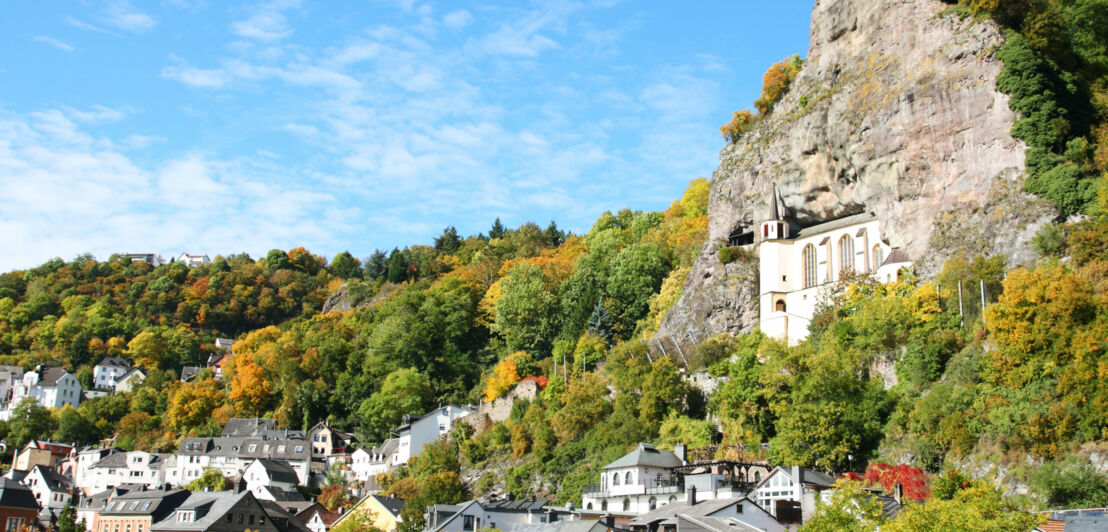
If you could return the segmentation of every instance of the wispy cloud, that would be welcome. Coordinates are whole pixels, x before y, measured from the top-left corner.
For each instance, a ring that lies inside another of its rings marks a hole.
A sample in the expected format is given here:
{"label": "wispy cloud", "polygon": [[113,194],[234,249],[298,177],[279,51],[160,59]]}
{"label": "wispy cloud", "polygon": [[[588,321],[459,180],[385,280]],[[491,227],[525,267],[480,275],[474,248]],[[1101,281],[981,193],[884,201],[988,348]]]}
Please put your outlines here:
{"label": "wispy cloud", "polygon": [[72,52],[76,49],[72,45],[46,35],[39,35],[32,38],[35,41],[50,46],[62,51],[68,52]]}
{"label": "wispy cloud", "polygon": [[107,5],[103,15],[103,22],[109,25],[119,29],[136,33],[140,33],[148,31],[152,29],[157,25],[157,21],[153,17],[134,7],[127,0],[116,0]]}
{"label": "wispy cloud", "polygon": [[274,41],[284,39],[292,35],[293,31],[282,11],[299,6],[299,1],[278,0],[257,6],[246,19],[233,22],[230,29],[238,36],[263,41]]}
{"label": "wispy cloud", "polygon": [[468,10],[460,9],[446,14],[443,18],[443,24],[449,28],[457,30],[466,26],[473,21],[473,16]]}
{"label": "wispy cloud", "polygon": [[216,89],[224,87],[230,80],[228,73],[222,69],[202,69],[182,64],[181,65],[167,66],[162,69],[161,76],[165,78],[181,82],[194,87],[210,89]]}
{"label": "wispy cloud", "polygon": [[91,31],[102,33],[112,33],[108,30],[100,27],[77,19],[71,16],[65,16],[62,20],[71,26]]}

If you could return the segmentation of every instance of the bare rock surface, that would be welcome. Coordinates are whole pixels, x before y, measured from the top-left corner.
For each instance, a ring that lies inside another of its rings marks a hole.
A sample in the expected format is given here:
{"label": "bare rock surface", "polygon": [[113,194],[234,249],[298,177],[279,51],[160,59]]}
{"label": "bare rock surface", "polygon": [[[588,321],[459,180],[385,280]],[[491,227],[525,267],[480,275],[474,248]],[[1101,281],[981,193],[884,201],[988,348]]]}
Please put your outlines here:
{"label": "bare rock surface", "polygon": [[807,61],[786,95],[752,132],[722,150],[720,165],[713,175],[709,203],[709,237],[692,270],[682,296],[663,321],[658,336],[692,344],[714,334],[747,332],[757,324],[757,263],[721,264],[716,255],[732,231],[752,229],[762,218],[772,186],[776,183],[791,217],[803,226],[866,211],[878,216],[889,244],[906,252],[924,278],[934,275],[949,255],[1004,254],[1015,265],[1034,258],[1029,237],[1057,214],[1048,204],[1022,192],[1025,146],[1008,134],[1016,115],[1008,108],[1008,97],[994,88],[1003,64],[994,56],[1004,37],[994,25],[942,13],[947,6],[936,0],[817,0],[813,10]]}

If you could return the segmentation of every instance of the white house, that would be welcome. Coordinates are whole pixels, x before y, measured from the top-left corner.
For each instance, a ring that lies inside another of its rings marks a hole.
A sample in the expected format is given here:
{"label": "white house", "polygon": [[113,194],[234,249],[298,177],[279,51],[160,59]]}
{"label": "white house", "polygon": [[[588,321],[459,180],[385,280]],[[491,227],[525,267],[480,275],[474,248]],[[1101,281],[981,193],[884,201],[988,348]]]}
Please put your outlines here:
{"label": "white house", "polygon": [[671,469],[686,464],[672,451],[656,449],[652,444],[640,443],[634,450],[604,467],[599,482],[586,486],[583,491],[582,508],[589,510],[609,511],[630,514],[642,514],[655,509],[660,505],[684,500],[678,477]]}
{"label": "white house", "polygon": [[394,460],[400,464],[407,463],[410,458],[419,455],[425,445],[434,441],[450,432],[454,420],[476,413],[476,409],[471,406],[463,406],[450,405],[440,407],[418,418],[408,419],[398,428],[398,450]]}
{"label": "white house", "polygon": [[151,490],[160,488],[165,482],[163,466],[168,455],[155,454],[142,451],[118,452],[110,454],[96,462],[89,468],[92,480],[91,487],[85,491],[95,493],[126,484],[133,484],[142,485]]}
{"label": "white house", "polygon": [[205,254],[196,255],[185,252],[180,255],[176,260],[176,262],[185,264],[190,267],[194,267],[211,263],[209,256]]}
{"label": "white house", "polygon": [[72,454],[68,460],[70,463],[66,467],[71,473],[73,484],[87,496],[92,494],[93,482],[91,470],[91,466],[106,456],[119,450],[111,448],[101,448],[85,447]]}
{"label": "white house", "polygon": [[782,532],[789,529],[747,497],[703,500],[697,500],[693,490],[687,502],[675,502],[631,519],[627,526],[634,532],[645,532],[659,530],[682,532],[687,530],[701,532],[720,530],[735,532],[753,531]]}
{"label": "white house", "polygon": [[834,479],[828,475],[814,470],[795,466],[790,468],[776,467],[752,490],[750,496],[763,508],[782,522],[791,523],[807,522],[814,511],[821,492],[834,486]]}
{"label": "white house", "polygon": [[299,483],[299,479],[296,472],[288,463],[276,460],[264,459],[255,459],[244,470],[242,477],[246,484],[246,488],[261,499],[264,492],[263,488],[268,488],[286,491],[294,490]]}
{"label": "white house", "polygon": [[21,401],[27,398],[32,398],[41,406],[48,408],[60,408],[68,404],[76,409],[82,398],[82,389],[76,377],[63,368],[57,367],[46,368],[40,365],[35,370],[24,373],[21,380],[13,386],[10,400],[4,404],[4,408],[0,413],[0,419],[8,420]]}
{"label": "white house", "polygon": [[131,370],[131,363],[122,357],[113,356],[109,356],[100,361],[94,368],[93,375],[93,386],[98,389],[110,390],[114,389],[119,378]]}
{"label": "white house", "polygon": [[31,489],[40,507],[44,509],[63,509],[66,505],[71,503],[73,487],[69,479],[61,475],[51,468],[41,465],[36,465],[22,478],[21,483]]}
{"label": "white house", "polygon": [[138,368],[133,368],[118,378],[114,388],[115,393],[125,393],[133,391],[136,388],[144,381],[146,375],[144,371]]}
{"label": "white house", "polygon": [[898,271],[911,263],[902,251],[890,247],[882,235],[880,223],[873,214],[865,212],[806,227],[798,227],[789,221],[783,200],[774,186],[768,210],[754,235],[739,235],[734,243],[756,241],[759,264],[759,324],[762,332],[772,337],[786,339],[791,344],[796,344],[807,337],[809,325],[819,303],[820,289],[842,279],[844,275],[869,274],[884,282],[896,280]]}

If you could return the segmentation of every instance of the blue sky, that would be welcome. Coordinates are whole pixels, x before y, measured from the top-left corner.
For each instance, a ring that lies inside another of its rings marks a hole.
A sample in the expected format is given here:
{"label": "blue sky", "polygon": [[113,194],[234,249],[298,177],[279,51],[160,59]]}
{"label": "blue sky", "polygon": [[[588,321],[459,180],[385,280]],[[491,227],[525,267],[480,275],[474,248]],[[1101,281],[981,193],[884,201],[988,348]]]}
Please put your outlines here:
{"label": "blue sky", "polygon": [[664,209],[694,177],[711,175],[723,144],[717,127],[758,96],[763,72],[772,62],[807,51],[811,0],[775,2],[728,1],[424,2],[418,0],[323,2],[287,0],[247,3],[179,0],[124,2],[9,2],[0,21],[0,191],[0,270],[31,267],[57,255],[68,260],[85,251],[104,259],[115,251],[262,255],[269,249],[302,246],[329,257],[345,249],[362,258],[376,249],[427,243],[449,224],[465,235],[486,231],[496,216],[512,228],[528,220],[581,232],[605,209]]}

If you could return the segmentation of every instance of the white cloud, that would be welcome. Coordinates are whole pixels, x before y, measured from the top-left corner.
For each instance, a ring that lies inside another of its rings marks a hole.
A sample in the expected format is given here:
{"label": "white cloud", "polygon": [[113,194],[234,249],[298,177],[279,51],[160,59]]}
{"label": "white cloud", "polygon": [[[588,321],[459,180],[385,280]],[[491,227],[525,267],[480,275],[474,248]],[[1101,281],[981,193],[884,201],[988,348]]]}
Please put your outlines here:
{"label": "white cloud", "polygon": [[72,45],[51,37],[44,35],[38,35],[33,38],[34,42],[39,42],[66,52],[72,52],[76,49]]}
{"label": "white cloud", "polygon": [[105,29],[74,18],[71,16],[66,16],[62,18],[66,23],[74,27],[102,33],[111,33],[110,31]]}
{"label": "white cloud", "polygon": [[449,28],[454,29],[460,29],[468,25],[473,21],[473,17],[471,13],[463,8],[446,14],[443,18],[443,24]]}
{"label": "white cloud", "polygon": [[232,31],[238,36],[265,41],[270,41],[283,39],[292,35],[292,29],[288,26],[286,18],[280,12],[272,11],[261,11],[254,14],[246,20],[238,21],[231,24]]}
{"label": "white cloud", "polygon": [[122,30],[138,33],[141,33],[152,29],[157,25],[157,21],[152,17],[144,12],[135,8],[127,0],[117,0],[109,3],[104,12],[102,19],[104,23]]}
{"label": "white cloud", "polygon": [[215,89],[224,87],[230,81],[228,73],[222,69],[202,69],[184,65],[164,67],[161,73],[162,77],[178,81],[194,87]]}

